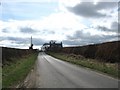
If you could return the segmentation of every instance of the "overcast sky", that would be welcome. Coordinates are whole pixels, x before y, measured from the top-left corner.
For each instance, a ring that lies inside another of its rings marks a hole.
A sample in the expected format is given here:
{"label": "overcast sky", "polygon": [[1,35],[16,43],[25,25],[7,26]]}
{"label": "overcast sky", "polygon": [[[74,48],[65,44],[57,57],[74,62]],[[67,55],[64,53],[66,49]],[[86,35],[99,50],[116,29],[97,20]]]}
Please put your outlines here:
{"label": "overcast sky", "polygon": [[119,35],[118,28],[119,23],[118,20],[118,14],[119,10],[118,5],[118,0],[109,0],[105,2],[101,0],[87,0],[89,1],[81,0],[2,0],[0,4],[0,46],[10,47],[21,48],[28,48],[30,45],[30,38],[32,35],[33,39],[34,48],[40,48],[45,42],[49,42],[51,40],[55,40],[59,42],[63,42],[64,46],[71,46],[86,45],[90,44],[99,43],[118,40],[118,33]]}

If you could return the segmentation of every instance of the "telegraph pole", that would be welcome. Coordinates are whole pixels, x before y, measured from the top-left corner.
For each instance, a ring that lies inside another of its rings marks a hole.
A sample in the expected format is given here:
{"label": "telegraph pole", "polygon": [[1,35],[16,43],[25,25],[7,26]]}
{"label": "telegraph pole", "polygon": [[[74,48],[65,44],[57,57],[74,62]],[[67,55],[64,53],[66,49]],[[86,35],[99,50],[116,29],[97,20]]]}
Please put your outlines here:
{"label": "telegraph pole", "polygon": [[31,37],[31,47],[32,45],[32,35]]}
{"label": "telegraph pole", "polygon": [[31,38],[31,44],[29,48],[29,49],[33,49],[32,39],[32,35]]}

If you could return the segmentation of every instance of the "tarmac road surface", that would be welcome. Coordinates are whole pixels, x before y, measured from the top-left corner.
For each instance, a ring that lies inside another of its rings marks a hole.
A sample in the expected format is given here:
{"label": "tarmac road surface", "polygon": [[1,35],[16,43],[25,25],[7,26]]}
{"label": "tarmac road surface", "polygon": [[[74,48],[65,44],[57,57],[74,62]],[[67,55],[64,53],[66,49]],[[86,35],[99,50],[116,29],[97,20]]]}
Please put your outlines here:
{"label": "tarmac road surface", "polygon": [[109,76],[104,75],[99,73],[86,68],[80,67],[76,65],[63,61],[60,60],[46,54],[42,52],[38,54],[38,60],[36,62],[35,68],[27,78],[24,83],[25,88],[26,87],[43,88],[118,88],[118,80],[113,78]]}

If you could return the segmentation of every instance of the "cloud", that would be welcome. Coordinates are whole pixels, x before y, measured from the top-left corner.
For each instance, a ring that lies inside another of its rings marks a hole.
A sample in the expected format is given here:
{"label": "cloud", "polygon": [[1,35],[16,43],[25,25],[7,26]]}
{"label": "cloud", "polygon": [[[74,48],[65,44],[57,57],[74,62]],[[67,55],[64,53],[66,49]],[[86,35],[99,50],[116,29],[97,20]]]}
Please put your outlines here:
{"label": "cloud", "polygon": [[46,42],[49,42],[45,40],[40,38],[33,38],[33,44],[36,45],[42,45]]}
{"label": "cloud", "polygon": [[99,2],[96,4],[95,4],[92,2],[80,2],[82,3],[75,5],[77,6],[71,7],[67,7],[69,11],[70,11],[76,14],[77,15],[85,17],[94,18],[98,18],[107,16],[106,13],[101,13],[100,10],[109,9],[116,7],[117,7],[117,3],[115,2]]}
{"label": "cloud", "polygon": [[[14,47],[15,45],[19,47],[23,46],[23,44],[27,45],[28,48],[30,44],[30,36],[34,37],[33,38],[33,42],[34,46],[38,46],[40,47],[44,42],[48,42],[50,40],[63,41],[64,46],[65,45],[84,45],[94,43],[98,43],[111,40],[116,40],[117,36],[116,37],[117,29],[117,15],[118,13],[116,7],[117,7],[116,3],[110,2],[99,2],[95,5],[94,2],[85,2],[79,3],[79,0],[63,0],[65,1],[60,1],[60,5],[58,1],[57,1],[53,3],[39,3],[35,2],[31,3],[32,2],[26,3],[22,2],[6,3],[8,2],[2,3],[3,7],[2,18],[0,21],[0,34],[1,32],[0,39],[0,45],[6,45]],[[110,15],[112,17],[107,17]],[[56,10],[56,11],[53,10],[57,9]]]}
{"label": "cloud", "polygon": [[107,32],[114,32],[119,33],[120,31],[117,29],[120,28],[120,24],[117,22],[113,22],[112,21],[111,26],[110,28],[103,26],[97,26],[97,28],[96,29]]}
{"label": "cloud", "polygon": [[111,26],[111,30],[112,28],[114,32],[115,31],[119,33],[120,33],[120,29],[119,31],[120,27],[120,23],[116,22],[112,22]]}
{"label": "cloud", "polygon": [[[0,42],[8,40],[10,43],[11,41],[11,45],[13,43],[21,45],[19,44],[27,44],[25,45],[30,44],[30,38],[26,38],[16,37],[0,37]],[[40,38],[33,38],[33,44],[36,45],[42,45],[47,41]]]}
{"label": "cloud", "polygon": [[119,35],[120,33],[120,23],[116,22],[113,22],[111,26],[111,28],[113,31],[118,33]]}
{"label": "cloud", "polygon": [[95,7],[99,9],[99,10],[104,9],[108,9],[112,8],[117,7],[118,2],[98,2],[98,3]]}
{"label": "cloud", "polygon": [[107,32],[112,30],[104,26],[97,26],[97,29],[103,31],[107,31]]}
{"label": "cloud", "polygon": [[116,29],[118,29],[118,22],[113,22],[111,26],[111,28]]}
{"label": "cloud", "polygon": [[29,27],[21,27],[20,30],[20,32],[25,33],[36,33],[37,31]]}
{"label": "cloud", "polygon": [[44,29],[43,31],[42,29],[42,34],[55,34],[55,31]]}
{"label": "cloud", "polygon": [[63,40],[63,43],[67,45],[85,45],[89,44],[102,43],[103,42],[117,40],[118,38],[118,36],[116,35],[92,35],[89,33],[85,33],[82,31],[76,31],[73,35],[69,36],[68,35],[66,40]]}
{"label": "cloud", "polygon": [[117,22],[112,22],[111,26],[111,30],[114,32],[117,32],[119,35],[120,31],[119,28],[120,30],[120,24]]}
{"label": "cloud", "polygon": [[6,28],[2,29],[2,32],[4,33],[8,33],[10,32],[6,29],[8,28]]}
{"label": "cloud", "polygon": [[0,36],[0,42],[6,39],[6,37],[4,37]]}

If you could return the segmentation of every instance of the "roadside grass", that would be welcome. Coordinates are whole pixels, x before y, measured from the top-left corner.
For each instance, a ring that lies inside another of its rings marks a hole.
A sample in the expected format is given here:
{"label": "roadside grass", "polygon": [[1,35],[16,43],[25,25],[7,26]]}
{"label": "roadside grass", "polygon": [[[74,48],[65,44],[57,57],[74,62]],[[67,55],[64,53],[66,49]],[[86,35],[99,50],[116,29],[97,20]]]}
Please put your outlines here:
{"label": "roadside grass", "polygon": [[24,79],[33,67],[34,64],[37,58],[37,55],[39,54],[35,53],[33,54],[27,55],[27,56],[18,60],[15,60],[18,58],[14,58],[14,61],[17,61],[15,62],[13,62],[8,65],[5,65],[2,69],[2,88],[8,88],[13,86],[17,84],[23,80],[24,80]]}
{"label": "roadside grass", "polygon": [[0,65],[0,90],[2,89],[2,67]]}
{"label": "roadside grass", "polygon": [[80,66],[86,67],[94,70],[102,72],[106,74],[115,78],[120,78],[120,77],[119,73],[120,75],[120,70],[118,68],[118,63],[109,63],[101,62],[97,60],[93,59],[81,58],[83,59],[79,58],[80,59],[76,58],[77,56],[76,54],[76,57],[73,57],[73,56],[69,54],[59,53],[48,52],[46,53],[52,56],[61,60],[63,60],[71,63],[76,64]]}

